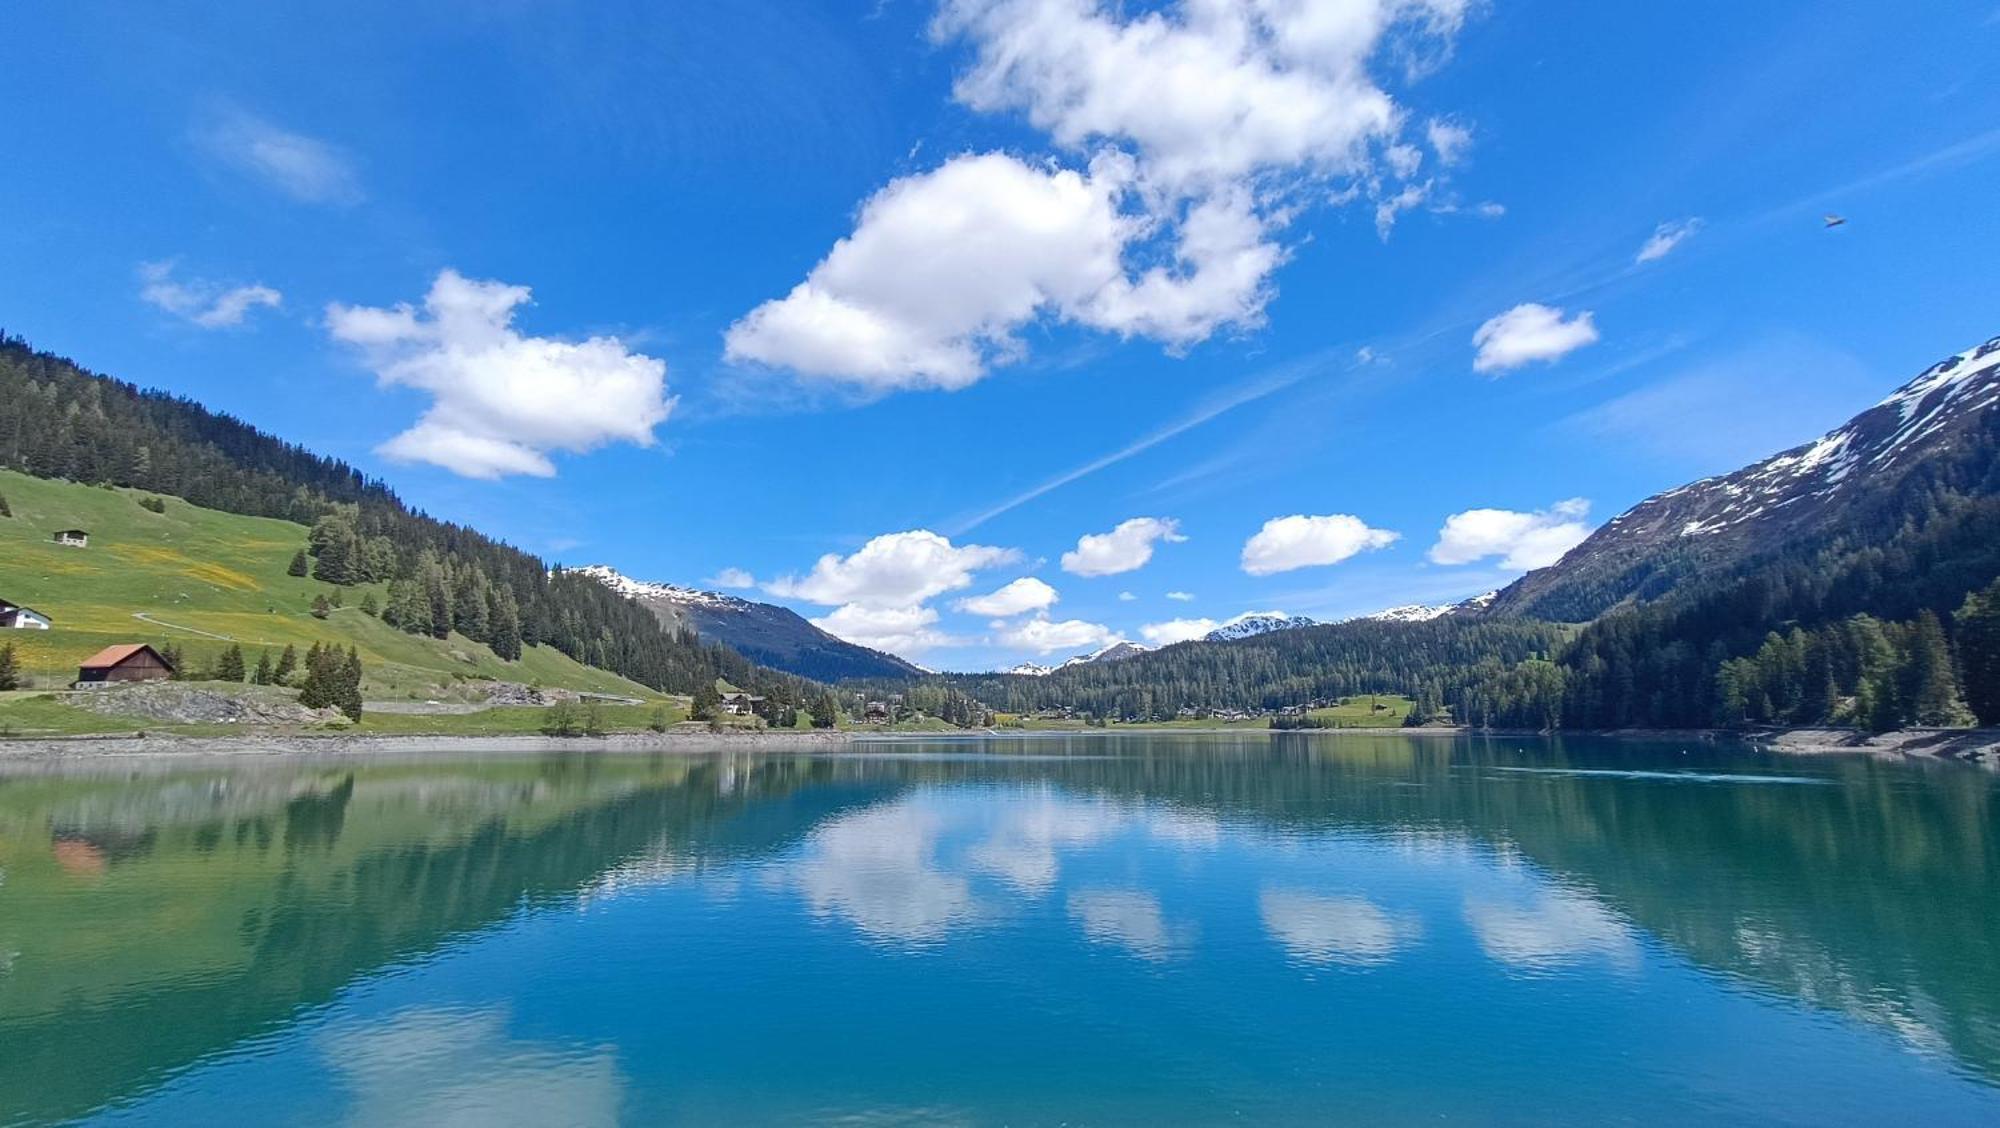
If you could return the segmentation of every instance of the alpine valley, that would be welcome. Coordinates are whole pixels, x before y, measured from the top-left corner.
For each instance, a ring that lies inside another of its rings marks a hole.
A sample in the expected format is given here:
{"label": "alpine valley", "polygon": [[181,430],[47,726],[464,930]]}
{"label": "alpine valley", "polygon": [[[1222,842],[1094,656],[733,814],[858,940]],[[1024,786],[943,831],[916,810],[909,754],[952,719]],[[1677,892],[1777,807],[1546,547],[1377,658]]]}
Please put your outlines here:
{"label": "alpine valley", "polygon": [[[426,694],[462,660],[491,677],[593,684],[585,669],[613,676],[604,688],[702,696],[714,684],[754,691],[785,719],[822,702],[903,701],[902,710],[965,725],[1048,711],[1132,724],[1203,712],[1285,719],[1364,694],[1408,697],[1407,723],[1598,729],[1848,725],[1870,729],[2000,722],[2000,337],[1943,360],[1835,431],[1738,471],[1664,492],[1615,517],[1559,560],[1497,592],[1453,604],[1401,606],[1333,624],[1273,612],[1238,616],[1195,640],[1154,648],[1123,639],[1052,665],[1024,664],[999,674],[933,674],[904,659],[837,638],[786,607],[625,575],[601,563],[568,569],[408,509],[384,484],[187,401],[122,384],[11,340],[0,351],[0,467],[57,484],[16,493],[32,505],[3,522],[20,535],[9,595],[58,624],[24,639],[31,660],[61,667],[137,621],[158,628],[158,645],[220,652],[252,603],[301,640],[364,649],[369,689]],[[140,591],[131,568],[82,581],[82,571],[112,555],[50,556],[49,532],[87,521],[131,539],[181,538],[143,558],[184,562]],[[277,523],[221,536],[207,560],[186,555],[189,533],[151,529],[169,496],[203,511]],[[263,570],[280,573],[297,545],[290,577],[259,590]],[[113,486],[123,494],[62,492],[90,485]],[[243,574],[235,589],[199,577]],[[256,543],[268,560],[223,547]]]}
{"label": "alpine valley", "polygon": [[1876,405],[1824,436],[1737,471],[1663,492],[1616,517],[1550,567],[1530,572],[1503,590],[1453,605],[1402,607],[1324,626],[1255,616],[1242,626],[1110,663],[1072,661],[1039,677],[960,676],[953,683],[1003,711],[1061,708],[1114,717],[1158,717],[1183,708],[1279,712],[1367,693],[1402,693],[1416,699],[1409,722],[1601,729],[1835,724],[1873,729],[2000,723],[2000,410],[2000,336],[1935,363]]}

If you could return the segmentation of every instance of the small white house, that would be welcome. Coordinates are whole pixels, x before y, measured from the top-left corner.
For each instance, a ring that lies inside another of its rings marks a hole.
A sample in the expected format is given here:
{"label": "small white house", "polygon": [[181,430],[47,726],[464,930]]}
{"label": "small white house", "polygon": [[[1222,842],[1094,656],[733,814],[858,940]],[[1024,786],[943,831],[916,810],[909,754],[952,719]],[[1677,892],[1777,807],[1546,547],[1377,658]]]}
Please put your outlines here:
{"label": "small white house", "polygon": [[0,629],[29,629],[46,630],[51,628],[51,622],[48,617],[32,609],[0,599]]}
{"label": "small white house", "polygon": [[87,548],[89,541],[89,534],[85,530],[72,529],[56,532],[53,538],[56,544],[70,547]]}

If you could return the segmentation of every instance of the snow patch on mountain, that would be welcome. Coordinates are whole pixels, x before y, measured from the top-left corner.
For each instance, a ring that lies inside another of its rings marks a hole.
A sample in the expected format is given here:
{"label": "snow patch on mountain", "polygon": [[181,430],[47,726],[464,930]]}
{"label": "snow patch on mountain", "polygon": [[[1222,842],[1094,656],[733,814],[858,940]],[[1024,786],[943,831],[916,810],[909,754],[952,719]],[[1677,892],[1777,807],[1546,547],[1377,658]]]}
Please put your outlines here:
{"label": "snow patch on mountain", "polygon": [[722,609],[743,610],[754,606],[750,601],[724,594],[670,584],[638,580],[624,575],[608,565],[594,564],[573,569],[576,573],[598,581],[619,594],[641,600],[660,600],[685,606],[701,606]]}
{"label": "snow patch on mountain", "polygon": [[1281,611],[1247,612],[1222,623],[1204,636],[1204,641],[1230,641],[1279,631],[1298,629],[1318,625],[1317,621],[1303,616],[1290,616]]}

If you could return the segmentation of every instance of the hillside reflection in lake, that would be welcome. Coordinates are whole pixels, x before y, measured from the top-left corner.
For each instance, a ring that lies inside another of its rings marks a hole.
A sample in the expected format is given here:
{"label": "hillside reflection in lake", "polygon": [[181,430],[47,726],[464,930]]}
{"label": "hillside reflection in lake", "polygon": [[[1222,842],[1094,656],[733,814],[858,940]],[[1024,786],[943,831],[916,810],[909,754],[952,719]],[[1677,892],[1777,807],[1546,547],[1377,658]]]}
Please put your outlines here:
{"label": "hillside reflection in lake", "polygon": [[864,1119],[992,1123],[1544,1121],[1995,1122],[2000,1097],[2000,784],[1977,770],[1624,743],[1300,735],[1091,736],[886,743],[835,756],[581,757],[191,765],[8,765],[0,781],[0,1121],[617,1123]]}

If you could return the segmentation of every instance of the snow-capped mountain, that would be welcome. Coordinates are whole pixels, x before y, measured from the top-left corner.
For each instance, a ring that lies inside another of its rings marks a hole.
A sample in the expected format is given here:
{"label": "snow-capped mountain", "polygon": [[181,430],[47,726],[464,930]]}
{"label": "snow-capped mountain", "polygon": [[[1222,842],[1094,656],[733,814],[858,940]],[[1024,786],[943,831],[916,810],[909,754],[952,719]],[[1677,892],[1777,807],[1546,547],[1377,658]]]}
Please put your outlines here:
{"label": "snow-capped mountain", "polygon": [[1452,613],[1457,608],[1457,604],[1426,605],[1422,604],[1408,604],[1389,608],[1359,617],[1361,620],[1410,623],[1430,621]]}
{"label": "snow-capped mountain", "polygon": [[1221,624],[1203,636],[1205,641],[1230,641],[1278,631],[1298,629],[1318,625],[1317,621],[1303,616],[1293,616],[1278,612],[1254,612],[1240,615]]}
{"label": "snow-capped mountain", "polygon": [[1498,591],[1490,591],[1455,603],[1430,605],[1420,604],[1409,604],[1389,608],[1359,617],[1363,621],[1403,622],[1407,623],[1426,622],[1454,614],[1471,613],[1485,609],[1498,595]]}
{"label": "snow-capped mountain", "polygon": [[1120,639],[1090,653],[1073,656],[1062,663],[1057,668],[1067,667],[1081,664],[1116,661],[1126,659],[1149,651],[1153,648],[1135,642]]}
{"label": "snow-capped mountain", "polygon": [[807,677],[830,681],[851,677],[903,677],[924,671],[900,658],[852,643],[825,632],[789,609],[710,591],[631,578],[606,565],[594,564],[573,570],[643,604],[670,629],[692,629],[707,640],[722,643],[758,663]]}
{"label": "snow-capped mountain", "polygon": [[1056,665],[1051,666],[1033,662],[1023,662],[1003,672],[1014,675],[1039,677],[1048,675],[1062,669],[1084,664],[1122,660],[1148,652],[1153,648],[1123,639],[1113,642],[1095,651],[1073,656]]}
{"label": "snow-capped mountain", "polygon": [[1831,534],[1867,538],[1900,525],[1920,505],[1927,482],[1971,493],[1991,492],[2000,415],[2000,336],[1940,361],[1877,404],[1826,435],[1729,474],[1703,479],[1652,497],[1608,522],[1554,565],[1529,574],[1502,591],[1488,611],[1565,620],[1587,620],[1625,598],[1651,599],[1667,592],[1682,578],[1783,546],[1794,546]]}

